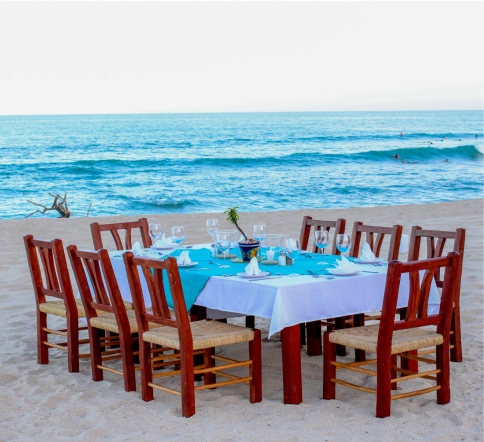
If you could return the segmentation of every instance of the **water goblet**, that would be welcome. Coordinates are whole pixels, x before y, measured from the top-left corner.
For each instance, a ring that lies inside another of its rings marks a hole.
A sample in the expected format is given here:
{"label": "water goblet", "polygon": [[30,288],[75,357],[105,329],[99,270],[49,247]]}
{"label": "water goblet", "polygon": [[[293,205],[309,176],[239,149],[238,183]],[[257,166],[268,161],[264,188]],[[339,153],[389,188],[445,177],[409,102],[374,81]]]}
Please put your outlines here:
{"label": "water goblet", "polygon": [[207,233],[211,235],[212,237],[212,243],[215,243],[215,234],[217,234],[219,229],[219,224],[217,219],[208,219],[206,223],[207,231]]}
{"label": "water goblet", "polygon": [[338,234],[336,237],[336,248],[340,251],[342,255],[346,257],[346,254],[349,250],[351,246],[351,236],[348,234]]}
{"label": "water goblet", "polygon": [[[329,242],[329,232],[326,230],[315,230],[314,233],[314,242],[317,248],[319,248],[322,252],[324,255],[324,249],[328,246]],[[317,263],[320,264],[324,264],[322,263]]]}
{"label": "water goblet", "polygon": [[[289,238],[286,242],[286,253],[288,257],[292,259],[294,265],[296,258],[300,255],[301,251],[300,243],[299,239],[295,239]],[[287,276],[298,276],[298,274],[296,273],[291,273],[291,274]]]}
{"label": "water goblet", "polygon": [[[172,241],[177,244],[177,247],[178,252],[180,248],[180,244],[184,241],[185,237],[184,227],[182,226],[176,226],[172,227]],[[180,254],[180,253],[181,252],[177,253]]]}
{"label": "water goblet", "polygon": [[161,224],[157,223],[150,223],[149,226],[149,235],[151,238],[153,243],[152,248],[153,246],[154,251],[156,251],[156,241],[161,237],[163,233]]}
{"label": "water goblet", "polygon": [[[226,251],[230,249],[231,243],[230,233],[228,232],[224,232],[220,233],[220,232],[216,234],[216,245],[218,250],[222,252],[223,252],[224,262],[226,258]],[[222,265],[221,268],[225,267],[226,268],[230,267],[227,265]]]}
{"label": "water goblet", "polygon": [[254,239],[255,239],[260,242],[261,242],[265,239],[267,235],[267,232],[266,225],[261,224],[263,225],[254,225],[253,233]]}

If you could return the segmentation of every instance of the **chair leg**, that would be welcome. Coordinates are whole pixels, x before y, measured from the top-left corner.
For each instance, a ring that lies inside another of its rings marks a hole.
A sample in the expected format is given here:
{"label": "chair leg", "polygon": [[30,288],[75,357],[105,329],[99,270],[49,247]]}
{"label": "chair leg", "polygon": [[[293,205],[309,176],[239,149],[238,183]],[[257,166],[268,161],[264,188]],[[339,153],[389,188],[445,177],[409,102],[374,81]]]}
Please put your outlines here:
{"label": "chair leg", "polygon": [[[395,368],[396,368],[397,364],[397,356],[398,355],[395,354],[391,355],[391,378],[392,380],[397,378],[397,374],[398,374]],[[397,390],[398,387],[396,382],[392,383],[391,384],[391,390]]]}
{"label": "chair leg", "polygon": [[[402,357],[401,362],[401,366],[403,369],[411,371],[415,373],[418,373],[418,361],[416,360],[405,358]],[[407,352],[409,355],[418,356],[418,351],[416,350],[412,350]]]}
{"label": "chair leg", "polygon": [[134,362],[134,357],[132,347],[132,342],[130,334],[124,335],[124,333],[120,333],[119,337],[122,357],[123,373],[125,391],[129,392],[132,391],[136,391],[136,380]]}
{"label": "chair leg", "polygon": [[460,308],[458,303],[455,303],[452,316],[451,329],[454,333],[450,335],[450,343],[454,346],[450,351],[450,357],[451,361],[456,362],[462,362],[462,344],[461,337],[460,314]]}
{"label": "chair leg", "polygon": [[437,373],[437,385],[440,385],[441,388],[437,391],[437,404],[446,404],[450,402],[450,358],[449,345],[445,343],[436,347],[436,368],[440,369],[440,373]]}
{"label": "chair leg", "polygon": [[255,327],[255,317],[253,316],[246,316],[245,321],[245,327],[254,329],[253,328]]}
{"label": "chair leg", "polygon": [[300,344],[301,346],[306,345],[306,323],[300,323]]}
{"label": "chair leg", "polygon": [[141,368],[141,379],[142,399],[147,402],[154,399],[154,393],[153,388],[148,384],[153,382],[151,352],[151,347],[150,343],[143,341],[142,336],[139,339],[140,362]]}
{"label": "chair leg", "polygon": [[[214,367],[214,360],[211,356],[215,354],[215,350],[213,347],[205,350],[204,355],[204,364],[205,368]],[[216,375],[210,372],[208,372],[203,374],[204,385],[214,384],[216,381]]]}
{"label": "chair leg", "polygon": [[[353,315],[353,326],[356,327],[364,326],[364,314],[357,314]],[[356,362],[365,361],[366,359],[366,354],[364,350],[359,349],[355,349],[355,360]]]}
{"label": "chair leg", "polygon": [[195,414],[195,392],[193,379],[194,377],[193,352],[188,352],[181,351],[181,386],[182,408],[182,415],[188,418]]}
{"label": "chair leg", "polygon": [[391,368],[392,356],[389,354],[377,354],[377,387],[376,410],[376,417],[384,418],[390,416],[391,406]]}
{"label": "chair leg", "polygon": [[306,323],[307,335],[307,356],[318,356],[322,355],[322,338],[321,333],[322,329],[320,320],[314,321]]}
{"label": "chair leg", "polygon": [[68,314],[67,321],[67,338],[68,360],[68,372],[79,372],[79,330],[78,319],[77,314],[73,317]]}
{"label": "chair leg", "polygon": [[[346,327],[345,317],[338,317],[340,318],[335,318],[335,329],[337,330],[341,329],[345,329]],[[338,345],[340,344],[336,345],[336,352],[337,356],[346,356],[346,347],[343,345]]]}
{"label": "chair leg", "polygon": [[330,380],[336,378],[336,367],[330,363],[336,361],[336,345],[332,344],[329,340],[329,336],[331,332],[327,331],[324,334],[323,343],[324,341],[323,360],[323,399],[328,400],[335,399],[335,392],[336,384]]}
{"label": "chair leg", "polygon": [[97,367],[102,365],[102,359],[100,338],[104,335],[104,331],[93,327],[89,327],[90,348],[91,354],[91,361],[92,377],[94,381],[99,381],[103,380],[103,370]]}
{"label": "chair leg", "polygon": [[47,328],[47,314],[37,309],[37,342],[38,364],[48,364],[49,358],[48,347],[42,343],[48,341],[48,334],[42,329]]}
{"label": "chair leg", "polygon": [[250,376],[253,378],[250,382],[250,402],[253,403],[262,402],[262,374],[261,351],[261,331],[257,329],[254,329],[254,339],[249,342],[249,357],[253,363],[250,366]]}

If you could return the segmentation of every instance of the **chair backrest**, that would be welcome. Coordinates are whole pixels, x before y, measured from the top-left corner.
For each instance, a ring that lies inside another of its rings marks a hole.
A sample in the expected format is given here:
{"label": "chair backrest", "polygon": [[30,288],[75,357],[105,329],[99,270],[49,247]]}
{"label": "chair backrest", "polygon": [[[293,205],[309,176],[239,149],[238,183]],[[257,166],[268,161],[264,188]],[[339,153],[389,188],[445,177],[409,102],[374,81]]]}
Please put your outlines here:
{"label": "chair backrest", "polygon": [[98,312],[114,313],[120,330],[129,330],[129,323],[123,301],[107,249],[101,249],[97,251],[92,251],[78,250],[75,245],[70,245],[67,249],[76,280],[86,313],[88,319],[98,316]]}
{"label": "chair backrest", "polygon": [[[415,261],[419,259],[421,248],[421,239],[424,238],[427,240],[427,258],[441,257],[443,254],[447,239],[454,240],[452,251],[457,252],[461,255],[461,262],[463,262],[464,257],[465,235],[465,229],[459,228],[454,231],[423,230],[420,226],[413,226],[411,232],[409,246],[408,261]],[[441,279],[441,272],[439,271],[435,273],[436,284],[441,289],[444,283]],[[460,286],[460,281],[462,269],[460,269],[459,276],[459,288]]]}
{"label": "chair backrest", "polygon": [[[141,239],[145,248],[150,247],[152,243],[149,233],[149,226],[146,218],[141,218],[137,221],[106,224],[100,224],[96,222],[91,224],[91,230],[95,251],[104,248],[101,233],[107,231],[111,233],[115,243],[117,250],[126,250],[132,248],[132,229],[140,229]],[[124,230],[124,246],[119,232]]]}
{"label": "chair backrest", "polygon": [[25,235],[24,240],[33,286],[36,298],[37,305],[41,304],[46,302],[46,296],[54,297],[63,300],[67,309],[68,315],[78,315],[73,291],[66,259],[62,241],[58,239],[48,241],[35,239],[32,235]]}
{"label": "chair backrest", "polygon": [[366,225],[361,222],[357,221],[354,224],[352,233],[351,248],[349,255],[353,257],[358,257],[361,241],[362,233],[366,234],[366,240],[376,257],[380,257],[380,253],[385,235],[390,235],[390,240],[388,258],[389,261],[398,259],[400,245],[403,228],[401,225],[395,225],[392,227],[386,227]]}
{"label": "chair backrest", "polygon": [[[300,242],[302,250],[307,250],[308,245],[311,232],[311,227],[314,227],[314,230],[327,230],[329,233],[331,228],[334,228],[333,242],[331,252],[331,254],[341,254],[336,248],[336,235],[344,233],[345,229],[346,221],[343,219],[338,219],[335,221],[313,220],[311,216],[304,216],[303,218],[300,236]],[[312,252],[325,252],[322,250],[317,248],[313,240]]]}
{"label": "chair backrest", "polygon": [[[182,351],[193,351],[193,344],[191,329],[176,259],[172,257],[162,260],[158,260],[134,256],[132,252],[127,252],[123,255],[138,325],[138,331],[140,335],[149,329],[148,322],[177,328]],[[143,275],[146,281],[152,306],[152,312],[147,311],[144,300],[139,269]],[[176,319],[172,319],[167,300],[166,283],[168,284]]]}
{"label": "chair backrest", "polygon": [[[437,333],[442,334],[446,341],[449,337],[454,298],[456,294],[458,281],[457,276],[460,269],[462,256],[455,252],[450,252],[446,257],[434,258],[425,260],[403,263],[399,261],[390,261],[388,268],[378,339],[378,353],[391,345],[393,331],[433,325],[437,327]],[[445,267],[445,272],[439,314],[428,315],[428,305],[431,285],[435,272]],[[404,274],[408,274],[410,287],[408,305],[405,319],[395,322],[395,316],[397,309],[397,303],[401,280]],[[421,279],[420,274],[423,270],[425,274]]]}

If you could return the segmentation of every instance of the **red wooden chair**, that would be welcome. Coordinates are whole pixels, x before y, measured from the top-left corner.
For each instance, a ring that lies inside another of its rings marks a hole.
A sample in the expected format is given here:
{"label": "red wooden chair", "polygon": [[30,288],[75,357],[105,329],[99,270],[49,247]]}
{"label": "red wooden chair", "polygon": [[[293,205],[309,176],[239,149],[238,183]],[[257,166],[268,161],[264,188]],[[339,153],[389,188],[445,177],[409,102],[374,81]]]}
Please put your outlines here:
{"label": "red wooden chair", "polygon": [[[452,251],[447,257],[404,263],[393,261],[389,263],[380,324],[324,332],[324,366],[323,399],[335,399],[336,384],[341,385],[376,394],[376,416],[382,418],[390,415],[391,400],[437,391],[437,404],[447,404],[450,400],[449,366],[450,328],[454,298],[456,293],[461,263],[461,255]],[[426,363],[434,363],[434,361],[411,354],[416,349],[436,346],[436,368],[425,372],[417,373],[397,367],[397,355]],[[430,288],[434,275],[442,267],[446,267],[439,313],[431,315],[427,314]],[[376,359],[345,364],[336,361],[336,344],[376,353]],[[346,369],[366,375],[376,376],[376,389],[361,386],[336,378],[336,369]],[[395,322],[396,308],[401,279],[405,274],[409,274],[410,290],[406,317],[402,320]],[[397,394],[392,396],[391,391],[397,389],[397,383],[418,378],[436,381],[435,386]],[[363,368],[363,365],[376,364],[376,371]],[[419,272],[424,270],[425,274],[421,281]],[[433,326],[432,329],[422,327]],[[397,377],[399,371],[401,376]]]}
{"label": "red wooden chair", "polygon": [[[465,236],[465,229],[460,228],[453,231],[424,230],[418,226],[413,226],[410,238],[408,260],[414,261],[419,259],[422,238],[427,239],[427,258],[433,258],[442,256],[447,240],[453,240],[453,251],[457,252],[461,255],[463,263],[464,256]],[[450,357],[453,362],[462,362],[462,348],[460,318],[460,293],[462,270],[461,268],[458,275],[458,287],[454,301],[454,305],[451,326],[451,342]],[[435,272],[435,280],[438,288],[443,288],[443,283],[440,272]]]}
{"label": "red wooden chair", "polygon": [[[144,249],[150,247],[152,243],[149,233],[149,226],[146,218],[141,218],[137,221],[106,224],[100,224],[96,222],[91,224],[91,230],[95,251],[103,248],[102,232],[106,232],[107,231],[111,233],[115,243],[117,250],[126,250],[132,248],[132,229],[139,229]],[[120,235],[120,231],[124,231],[124,245]]]}
{"label": "red wooden chair", "polygon": [[[24,239],[33,287],[36,299],[37,327],[37,348],[39,364],[49,364],[49,348],[66,351],[68,355],[68,372],[79,372],[79,358],[91,356],[87,354],[79,355],[79,345],[89,343],[88,339],[79,340],[79,331],[88,329],[85,327],[79,327],[79,318],[86,316],[80,299],[76,299],[73,292],[63,245],[61,239],[55,239],[51,241],[37,240],[31,235],[25,235]],[[65,329],[55,330],[48,327],[47,322],[48,314],[60,317],[66,318],[67,324]],[[67,342],[49,342],[48,335],[65,336]],[[55,300],[49,300],[52,296]]]}
{"label": "red wooden chair", "polygon": [[[345,233],[346,219],[337,219],[336,221],[316,220],[309,216],[304,216],[301,227],[300,237],[301,250],[308,250],[309,245],[312,244],[310,251],[314,253],[324,253],[324,250],[317,248],[313,241],[309,242],[312,237],[311,232],[318,230],[326,230],[329,232],[334,229],[331,251],[331,255],[340,255],[340,253],[336,248],[336,235]],[[328,322],[314,321],[304,324],[300,324],[300,333],[301,345],[307,344],[307,352],[308,356],[317,356],[322,354],[322,342],[321,338],[322,324],[332,329],[334,325],[334,320],[328,320]],[[307,331],[307,343],[306,342],[306,329]]]}
{"label": "red wooden chair", "polygon": [[[195,390],[205,389],[240,383],[250,383],[250,403],[260,402],[262,398],[261,363],[261,331],[214,321],[202,321],[190,322],[187,311],[176,260],[171,257],[164,260],[155,260],[132,256],[132,252],[125,252],[124,258],[138,324],[141,370],[142,397],[146,402],[154,399],[154,388],[177,395],[182,395],[182,413],[185,418],[195,414]],[[214,347],[242,342],[249,342],[249,359],[241,362],[214,354]],[[172,375],[181,375],[181,392],[153,383],[153,379]],[[149,350],[151,344],[177,349],[178,353],[174,355],[163,355],[153,358]],[[152,313],[146,310],[140,279],[140,268],[148,285],[152,304]],[[175,370],[153,374],[152,363],[162,361],[160,365],[175,365]],[[171,318],[165,292],[165,284],[169,284],[175,312],[175,319]],[[223,370],[244,366],[249,367],[249,375],[245,377],[227,373]],[[194,377],[198,374],[204,374],[204,386],[194,386]],[[204,364],[195,367],[193,355],[203,354]],[[164,326],[150,331],[148,325],[149,321]],[[215,376],[226,377],[227,381],[215,382]],[[224,365],[215,366],[215,361],[223,361]]]}
{"label": "red wooden chair", "polygon": [[[107,371],[124,377],[125,391],[136,391],[136,384],[133,348],[133,343],[137,343],[137,335],[138,330],[135,315],[131,304],[123,301],[107,250],[102,248],[96,252],[78,250],[75,245],[71,245],[67,248],[86,314],[90,339],[92,376],[94,381],[103,381],[103,371]],[[122,371],[106,366],[102,362],[122,358]],[[105,332],[113,334],[108,338],[104,338]],[[102,348],[110,346],[108,351]],[[113,348],[116,344],[120,348]]]}

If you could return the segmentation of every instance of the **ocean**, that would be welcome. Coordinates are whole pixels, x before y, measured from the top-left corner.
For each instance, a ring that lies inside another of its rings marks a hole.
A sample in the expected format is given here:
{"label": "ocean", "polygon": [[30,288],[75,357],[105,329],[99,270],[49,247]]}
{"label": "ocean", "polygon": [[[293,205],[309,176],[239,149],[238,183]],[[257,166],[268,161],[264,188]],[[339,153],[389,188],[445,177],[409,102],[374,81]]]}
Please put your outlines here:
{"label": "ocean", "polygon": [[[261,211],[432,203],[483,197],[483,111],[416,111],[412,112],[325,112],[289,113],[152,114],[36,116],[0,116],[0,218],[24,218],[36,209],[27,199],[50,206],[53,200],[49,193],[66,194],[72,216],[85,216],[91,203],[90,216],[207,212],[220,213],[229,207],[238,206],[240,211]],[[32,215],[57,217],[57,212],[46,215]]]}

